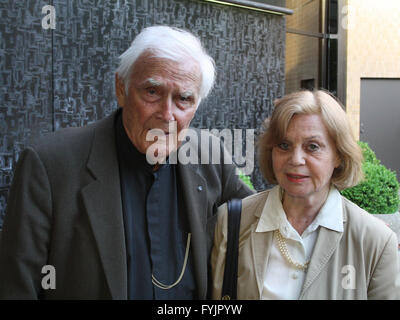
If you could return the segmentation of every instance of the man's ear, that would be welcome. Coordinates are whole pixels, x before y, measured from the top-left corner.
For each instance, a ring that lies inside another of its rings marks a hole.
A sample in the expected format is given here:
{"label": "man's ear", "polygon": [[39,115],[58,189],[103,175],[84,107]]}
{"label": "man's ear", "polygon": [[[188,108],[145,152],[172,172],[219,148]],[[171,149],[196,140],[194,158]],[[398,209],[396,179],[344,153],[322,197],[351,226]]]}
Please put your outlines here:
{"label": "man's ear", "polygon": [[118,73],[115,73],[115,86],[117,101],[120,107],[124,107],[126,101],[125,88],[123,80],[119,77]]}

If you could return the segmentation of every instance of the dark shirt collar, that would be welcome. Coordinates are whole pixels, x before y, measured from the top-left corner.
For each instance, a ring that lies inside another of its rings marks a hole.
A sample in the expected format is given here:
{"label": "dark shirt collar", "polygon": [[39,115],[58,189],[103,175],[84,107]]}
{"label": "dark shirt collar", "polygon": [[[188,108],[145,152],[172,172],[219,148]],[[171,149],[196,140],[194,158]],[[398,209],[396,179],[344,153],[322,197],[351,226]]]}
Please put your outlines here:
{"label": "dark shirt collar", "polygon": [[128,136],[122,122],[122,116],[123,108],[116,118],[116,129],[117,139],[118,143],[117,144],[121,157],[124,161],[128,161],[137,168],[145,170],[149,172],[153,172],[153,165],[148,163],[146,158],[146,154],[139,152]]}

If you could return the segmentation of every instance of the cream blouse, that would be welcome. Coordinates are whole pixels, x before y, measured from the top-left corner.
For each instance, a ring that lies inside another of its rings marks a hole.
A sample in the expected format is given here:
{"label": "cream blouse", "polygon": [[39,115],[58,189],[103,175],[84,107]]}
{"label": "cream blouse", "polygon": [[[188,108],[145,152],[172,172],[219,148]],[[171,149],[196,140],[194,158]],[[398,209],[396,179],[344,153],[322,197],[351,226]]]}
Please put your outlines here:
{"label": "cream blouse", "polygon": [[[278,229],[284,238],[290,256],[293,260],[302,264],[310,260],[312,253],[318,234],[320,226],[334,230],[339,232],[343,232],[342,199],[340,193],[335,187],[331,187],[328,197],[320,211],[314,220],[301,235],[295,230],[288,220],[282,206],[282,192],[280,187],[276,186],[270,191],[264,207],[258,224],[256,228],[256,232],[266,232],[273,231]],[[298,299],[304,282],[306,271],[297,268],[288,262],[282,254],[278,247],[277,239],[274,237],[269,258],[266,267],[264,286],[262,292],[262,299],[268,300],[286,299],[284,300]]]}

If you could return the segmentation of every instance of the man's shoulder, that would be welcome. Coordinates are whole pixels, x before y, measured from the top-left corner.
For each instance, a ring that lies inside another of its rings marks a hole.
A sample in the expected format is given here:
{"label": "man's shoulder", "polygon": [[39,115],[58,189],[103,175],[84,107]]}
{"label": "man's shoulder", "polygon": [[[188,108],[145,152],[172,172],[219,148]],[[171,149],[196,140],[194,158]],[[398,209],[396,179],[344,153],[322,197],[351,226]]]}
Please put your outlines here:
{"label": "man's shoulder", "polygon": [[82,141],[86,137],[91,135],[95,126],[95,123],[92,123],[85,126],[79,127],[70,127],[62,128],[56,131],[48,133],[35,140],[32,145],[32,146],[36,148],[41,149],[48,147],[52,147],[63,146],[67,143],[67,144]]}
{"label": "man's shoulder", "polygon": [[44,156],[50,155],[51,156],[59,154],[66,155],[76,154],[88,149],[93,141],[95,131],[104,129],[105,130],[110,130],[110,124],[112,127],[112,120],[114,118],[113,114],[104,118],[81,127],[73,127],[63,128],[54,132],[49,133],[37,139],[32,144],[31,146],[35,151]]}

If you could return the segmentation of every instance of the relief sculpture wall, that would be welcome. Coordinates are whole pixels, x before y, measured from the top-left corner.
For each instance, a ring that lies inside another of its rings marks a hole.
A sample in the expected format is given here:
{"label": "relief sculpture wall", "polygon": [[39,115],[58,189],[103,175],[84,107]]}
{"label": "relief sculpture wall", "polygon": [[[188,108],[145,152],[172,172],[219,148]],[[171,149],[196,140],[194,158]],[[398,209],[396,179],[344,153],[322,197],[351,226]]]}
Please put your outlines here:
{"label": "relief sculpture wall", "polygon": [[[12,0],[0,0],[0,215],[4,215],[8,192],[19,153],[31,142],[48,132],[71,126],[82,126],[102,118],[117,108],[114,92],[114,74],[118,61],[118,56],[128,47],[135,36],[144,27],[161,23],[187,29],[199,36],[210,54],[215,59],[218,73],[215,87],[210,95],[201,105],[192,123],[194,127],[205,128],[255,129],[257,134],[263,120],[270,114],[273,100],[284,95],[285,18],[276,15],[208,3],[200,0],[117,0],[113,1],[93,0],[16,1]],[[52,5],[55,9],[55,29],[43,29],[42,20],[45,15],[42,11],[44,5]],[[266,187],[257,168],[252,175],[252,182],[259,191]]]}

